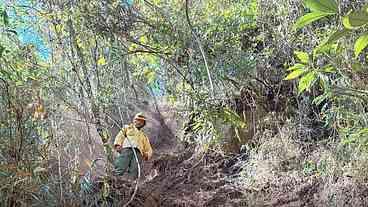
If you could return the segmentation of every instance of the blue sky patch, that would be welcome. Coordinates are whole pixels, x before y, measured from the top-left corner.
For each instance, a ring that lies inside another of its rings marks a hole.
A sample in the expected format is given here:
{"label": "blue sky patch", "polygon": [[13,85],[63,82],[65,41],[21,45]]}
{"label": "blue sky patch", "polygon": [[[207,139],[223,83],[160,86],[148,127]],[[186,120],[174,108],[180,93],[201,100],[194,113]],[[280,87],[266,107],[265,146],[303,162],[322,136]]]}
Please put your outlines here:
{"label": "blue sky patch", "polygon": [[[27,0],[15,0],[16,3],[7,4],[4,0],[0,0],[0,7],[6,10],[8,14],[10,21],[10,26],[17,32],[19,39],[22,43],[26,45],[30,44],[34,46],[40,58],[46,61],[49,59],[51,51],[47,46],[44,40],[40,34],[37,27],[37,16],[32,14],[32,9],[26,7],[32,7],[31,3]],[[15,11],[14,6],[27,6],[25,7],[21,7],[25,9],[25,15],[20,15]],[[17,24],[14,23],[17,22]]]}

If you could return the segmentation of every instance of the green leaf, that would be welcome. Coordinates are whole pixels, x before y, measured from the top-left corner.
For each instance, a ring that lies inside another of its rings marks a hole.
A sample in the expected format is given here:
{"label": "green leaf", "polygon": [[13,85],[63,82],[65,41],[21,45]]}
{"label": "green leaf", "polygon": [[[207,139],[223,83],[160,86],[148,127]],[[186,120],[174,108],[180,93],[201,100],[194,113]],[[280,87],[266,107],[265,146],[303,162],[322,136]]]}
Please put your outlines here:
{"label": "green leaf", "polygon": [[341,38],[349,34],[350,32],[350,31],[346,29],[342,29],[342,30],[335,31],[327,40],[325,43],[326,44],[330,44],[335,42]]}
{"label": "green leaf", "polygon": [[311,12],[313,13],[309,13],[299,18],[295,24],[295,29],[299,29],[311,23],[324,17],[329,15],[329,14],[321,12]]}
{"label": "green leaf", "polygon": [[363,50],[364,49],[367,47],[368,43],[368,33],[365,34],[359,37],[355,43],[354,50],[356,58]]}
{"label": "green leaf", "polygon": [[301,78],[299,82],[298,88],[298,92],[301,93],[306,90],[309,90],[313,83],[316,79],[316,75],[314,71],[313,71],[311,72],[310,72]]}
{"label": "green leaf", "polygon": [[12,174],[6,172],[0,171],[0,177],[8,177]]}
{"label": "green leaf", "polygon": [[139,40],[142,44],[146,44],[148,41],[147,36],[141,36],[139,39]]}
{"label": "green leaf", "polygon": [[245,128],[246,127],[246,123],[243,121],[242,120],[240,116],[236,113],[230,109],[229,108],[225,108],[223,112],[224,112],[224,116],[223,118],[225,122],[231,123],[231,124],[241,128]]}
{"label": "green leaf", "polygon": [[305,65],[303,64],[298,63],[288,68],[287,71],[293,71],[297,69],[304,69],[305,67]]}
{"label": "green leaf", "polygon": [[357,72],[362,71],[363,67],[361,63],[357,62],[356,62],[352,64],[352,71]]}
{"label": "green leaf", "polygon": [[367,24],[368,22],[368,12],[364,9],[361,10],[352,12],[343,18],[343,25],[348,29],[356,29]]}
{"label": "green leaf", "polygon": [[4,47],[0,44],[0,59],[2,57],[3,53],[4,52],[6,48]]}
{"label": "green leaf", "polygon": [[309,55],[307,53],[303,52],[296,51],[295,53],[294,51],[294,53],[299,60],[303,63],[308,63],[309,61]]}
{"label": "green leaf", "polygon": [[336,72],[336,70],[333,66],[329,65],[328,65],[324,67],[323,66],[322,71],[328,73],[332,73]]}
{"label": "green leaf", "polygon": [[316,54],[325,53],[329,53],[333,52],[337,50],[338,44],[334,43],[335,44],[326,44],[325,42],[316,47],[313,51],[313,55],[314,57],[318,55]]}
{"label": "green leaf", "polygon": [[106,63],[106,61],[104,57],[103,56],[99,58],[97,62],[98,65],[105,65]]}
{"label": "green leaf", "polygon": [[304,69],[297,69],[293,71],[285,78],[283,79],[286,80],[290,80],[298,78],[300,76],[306,72],[306,70]]}
{"label": "green leaf", "polygon": [[326,95],[327,94],[323,94],[319,96],[317,96],[317,97],[313,99],[312,103],[316,104],[318,106],[319,105],[328,98]]}
{"label": "green leaf", "polygon": [[345,15],[342,19],[343,26],[347,29],[350,29],[348,30],[354,29],[350,24],[348,14],[346,17]]}
{"label": "green leaf", "polygon": [[1,16],[4,24],[5,26],[9,26],[9,17],[6,11],[5,10],[1,10],[0,13],[1,11]]}
{"label": "green leaf", "polygon": [[336,1],[334,0],[305,0],[305,3],[306,7],[313,11],[324,12],[322,13],[332,14],[336,14],[338,11],[338,6]]}

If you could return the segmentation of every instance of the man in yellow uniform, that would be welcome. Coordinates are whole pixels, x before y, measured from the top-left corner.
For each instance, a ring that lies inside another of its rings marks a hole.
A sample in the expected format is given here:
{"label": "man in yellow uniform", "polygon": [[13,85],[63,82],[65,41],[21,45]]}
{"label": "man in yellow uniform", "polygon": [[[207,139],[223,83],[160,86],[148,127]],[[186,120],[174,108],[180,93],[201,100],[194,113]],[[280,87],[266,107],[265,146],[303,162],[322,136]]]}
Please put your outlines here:
{"label": "man in yellow uniform", "polygon": [[152,154],[152,149],[148,138],[141,129],[145,126],[146,122],[146,117],[139,113],[133,118],[133,123],[124,127],[118,134],[115,139],[114,143],[115,151],[119,152],[119,156],[115,159],[114,163],[115,171],[117,175],[122,175],[126,172],[134,179],[138,179],[138,171],[139,169],[142,175],[142,159],[147,160],[151,158]]}

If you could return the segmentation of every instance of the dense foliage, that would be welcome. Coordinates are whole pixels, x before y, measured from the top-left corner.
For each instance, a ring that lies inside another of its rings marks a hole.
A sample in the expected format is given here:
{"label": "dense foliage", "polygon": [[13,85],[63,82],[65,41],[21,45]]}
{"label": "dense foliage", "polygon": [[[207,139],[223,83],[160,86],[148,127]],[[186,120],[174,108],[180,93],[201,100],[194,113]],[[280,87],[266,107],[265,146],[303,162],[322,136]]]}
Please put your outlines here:
{"label": "dense foliage", "polygon": [[[190,145],[201,145],[206,153],[216,148],[226,153],[246,153],[250,160],[244,166],[248,169],[242,174],[247,184],[256,183],[252,169],[257,169],[251,159],[265,161],[256,156],[269,151],[265,143],[291,138],[290,146],[300,146],[300,152],[287,151],[284,162],[298,158],[301,164],[293,169],[305,176],[315,175],[329,177],[345,175],[349,167],[356,173],[349,176],[366,181],[366,156],[368,140],[367,82],[368,7],[365,1],[307,0],[302,2],[297,0],[278,1],[270,0],[201,0],[125,0],[55,1],[12,0],[0,2],[0,184],[0,202],[8,206],[66,205],[85,201],[81,193],[80,169],[83,164],[78,158],[84,146],[99,142],[110,162],[112,158],[111,145],[116,131],[147,103],[157,110],[162,102],[174,108],[180,127],[178,139]],[[332,160],[314,161],[308,158],[311,148],[332,150]],[[103,182],[104,189],[96,200],[105,201],[111,191],[108,182]],[[337,167],[334,172],[327,171],[329,166]],[[282,131],[283,127],[290,129],[289,135]],[[91,169],[94,162],[86,164]]]}

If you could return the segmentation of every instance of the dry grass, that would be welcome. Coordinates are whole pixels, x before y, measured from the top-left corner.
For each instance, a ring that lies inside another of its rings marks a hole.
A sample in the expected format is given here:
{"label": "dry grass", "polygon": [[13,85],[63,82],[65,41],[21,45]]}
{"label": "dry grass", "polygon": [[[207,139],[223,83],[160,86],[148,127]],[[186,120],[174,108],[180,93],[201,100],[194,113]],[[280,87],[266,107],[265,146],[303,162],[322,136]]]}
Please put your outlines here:
{"label": "dry grass", "polygon": [[279,133],[275,135],[270,131],[266,130],[261,134],[256,135],[256,137],[259,137],[259,147],[252,150],[249,155],[249,160],[247,164],[242,173],[242,182],[244,186],[251,188],[261,189],[273,180],[277,179],[280,174],[298,169],[299,165],[297,162],[297,158],[301,157],[301,149],[298,145],[292,138],[292,137],[295,132],[291,132],[289,128],[282,128]]}
{"label": "dry grass", "polygon": [[298,141],[296,127],[286,124],[275,134],[273,131],[265,130],[261,133],[257,134],[258,146],[249,152],[249,160],[245,165],[238,181],[246,193],[245,200],[248,206],[368,206],[368,201],[367,197],[368,193],[367,179],[368,165],[368,157],[366,153],[360,152],[355,149],[332,142],[327,144],[310,144]]}

